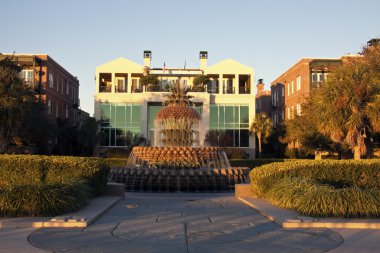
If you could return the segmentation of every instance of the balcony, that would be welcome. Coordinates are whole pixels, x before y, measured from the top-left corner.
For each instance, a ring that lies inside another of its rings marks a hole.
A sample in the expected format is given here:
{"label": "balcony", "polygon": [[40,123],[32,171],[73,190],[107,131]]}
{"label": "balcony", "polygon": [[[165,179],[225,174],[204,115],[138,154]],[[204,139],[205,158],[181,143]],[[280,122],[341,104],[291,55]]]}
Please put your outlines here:
{"label": "balcony", "polygon": [[235,94],[235,87],[224,87],[223,90],[223,94]]}
{"label": "balcony", "polygon": [[239,94],[250,94],[250,88],[243,87],[239,87]]}

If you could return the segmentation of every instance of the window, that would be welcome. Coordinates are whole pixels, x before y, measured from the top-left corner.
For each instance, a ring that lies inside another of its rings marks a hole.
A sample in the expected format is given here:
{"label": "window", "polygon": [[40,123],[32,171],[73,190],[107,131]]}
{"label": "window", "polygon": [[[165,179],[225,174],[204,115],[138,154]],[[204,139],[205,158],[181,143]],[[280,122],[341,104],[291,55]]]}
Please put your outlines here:
{"label": "window", "polygon": [[57,76],[56,89],[58,93],[59,91],[59,79]]}
{"label": "window", "polygon": [[285,114],[284,116],[285,111],[283,110],[281,113],[281,119],[284,120],[285,118]]}
{"label": "window", "polygon": [[282,87],[281,89],[282,93],[282,97],[284,97],[285,93],[285,87]]}
{"label": "window", "polygon": [[296,107],[297,113],[297,115],[301,115],[301,104],[299,103],[298,102]]}
{"label": "window", "polygon": [[126,91],[126,86],[127,78],[121,77],[116,77],[116,85],[115,92],[126,92],[127,90]]}
{"label": "window", "polygon": [[66,84],[66,95],[70,95],[69,94],[70,87],[69,84]]}
{"label": "window", "polygon": [[290,96],[290,83],[288,83],[288,96]]}
{"label": "window", "polygon": [[65,105],[65,114],[67,120],[69,117],[69,110],[68,105]]}
{"label": "window", "polygon": [[33,83],[34,78],[33,80],[34,76],[33,75],[34,71],[32,70],[22,70],[21,73],[21,78],[23,78],[25,82],[31,83],[32,81]]}
{"label": "window", "polygon": [[62,78],[61,83],[61,94],[64,94],[64,81]]}
{"label": "window", "polygon": [[287,110],[287,115],[288,117],[286,118],[290,119],[291,114],[290,113],[290,107],[288,107]]}
{"label": "window", "polygon": [[296,84],[297,90],[298,92],[301,88],[301,76],[298,76],[296,80]]}
{"label": "window", "polygon": [[47,103],[48,111],[48,115],[51,115],[52,113],[52,101],[48,100]]}
{"label": "window", "polygon": [[57,103],[56,106],[56,115],[55,115],[58,119],[59,115],[59,108]]}
{"label": "window", "polygon": [[140,135],[141,111],[141,105],[125,103],[126,104],[106,103],[100,103],[101,115],[101,131],[102,135],[101,146],[129,146],[131,142],[127,142],[129,141],[132,134]]}
{"label": "window", "polygon": [[291,106],[291,118],[293,118],[294,114],[294,106]]}
{"label": "window", "polygon": [[49,87],[52,88],[54,87],[54,78],[52,73],[49,73]]}
{"label": "window", "polygon": [[249,107],[246,105],[217,104],[212,104],[214,105],[210,105],[210,130],[218,130],[223,132],[225,137],[222,144],[232,147],[249,147]]}
{"label": "window", "polygon": [[294,93],[294,81],[291,81],[291,89],[293,95]]}

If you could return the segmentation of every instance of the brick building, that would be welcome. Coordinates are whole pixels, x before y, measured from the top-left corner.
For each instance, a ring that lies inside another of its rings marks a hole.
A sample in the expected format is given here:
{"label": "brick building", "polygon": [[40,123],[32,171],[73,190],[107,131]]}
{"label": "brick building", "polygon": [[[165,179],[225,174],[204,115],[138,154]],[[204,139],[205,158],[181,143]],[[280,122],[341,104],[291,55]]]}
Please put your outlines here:
{"label": "brick building", "polygon": [[269,117],[270,117],[271,109],[271,91],[269,90],[264,90],[264,86],[263,79],[259,79],[258,82],[257,86],[256,84],[257,89],[256,100],[256,114],[263,113],[264,113]]}
{"label": "brick building", "polygon": [[283,120],[292,118],[295,114],[300,115],[302,111],[302,104],[309,95],[313,87],[318,87],[322,81],[326,80],[332,69],[340,65],[343,59],[339,58],[328,59],[318,58],[303,58],[288,70],[281,75],[271,83],[272,101],[272,109],[271,113],[276,125],[280,124]]}
{"label": "brick building", "polygon": [[34,90],[36,100],[41,102],[46,105],[47,113],[52,122],[56,122],[57,118],[69,121],[72,126],[78,126],[79,97],[79,80],[54,60],[47,54],[5,54],[0,55],[0,59],[7,57],[11,58],[16,64],[22,67],[21,75],[25,81],[30,83]]}

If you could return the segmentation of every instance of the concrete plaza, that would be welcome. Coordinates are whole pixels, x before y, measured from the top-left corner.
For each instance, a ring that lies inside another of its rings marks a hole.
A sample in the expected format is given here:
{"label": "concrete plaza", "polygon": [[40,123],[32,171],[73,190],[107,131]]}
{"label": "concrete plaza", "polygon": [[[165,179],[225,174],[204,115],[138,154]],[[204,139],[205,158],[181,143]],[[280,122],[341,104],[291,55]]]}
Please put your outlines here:
{"label": "concrete plaza", "polygon": [[270,220],[234,197],[232,193],[126,193],[125,198],[119,202],[91,225],[85,228],[0,228],[0,252],[118,252],[257,252],[380,252],[378,242],[380,234],[379,230],[369,230],[341,229],[333,230],[325,228],[309,228],[285,229]]}

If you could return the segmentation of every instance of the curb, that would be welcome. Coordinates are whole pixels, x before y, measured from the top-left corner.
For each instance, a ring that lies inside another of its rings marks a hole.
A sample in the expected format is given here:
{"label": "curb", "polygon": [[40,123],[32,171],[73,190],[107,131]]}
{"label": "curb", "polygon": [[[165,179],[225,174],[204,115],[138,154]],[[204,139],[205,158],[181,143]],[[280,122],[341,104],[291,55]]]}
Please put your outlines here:
{"label": "curb", "polygon": [[107,196],[93,199],[89,205],[78,211],[74,213],[64,215],[51,218],[41,217],[12,218],[0,220],[0,228],[44,228],[48,227],[61,228],[84,228],[88,226],[95,221],[107,211],[119,202],[124,197]]}
{"label": "curb", "polygon": [[[310,217],[301,216],[297,212],[273,206],[267,201],[253,198],[241,197],[237,197],[238,200],[251,207],[261,214],[279,225],[284,228],[326,228],[335,229],[339,228],[352,229],[380,229],[380,219],[344,219],[324,218],[318,219]],[[268,206],[273,210],[268,210]]]}

